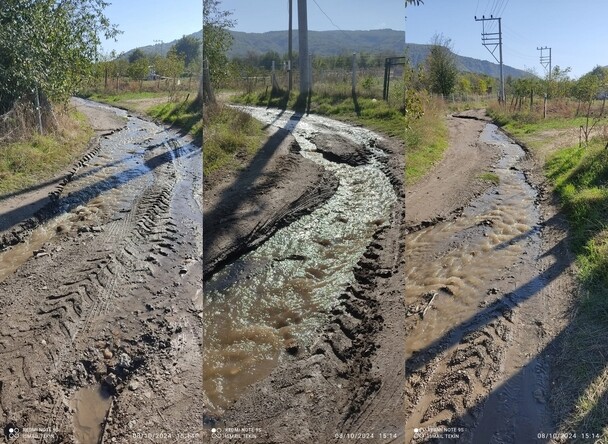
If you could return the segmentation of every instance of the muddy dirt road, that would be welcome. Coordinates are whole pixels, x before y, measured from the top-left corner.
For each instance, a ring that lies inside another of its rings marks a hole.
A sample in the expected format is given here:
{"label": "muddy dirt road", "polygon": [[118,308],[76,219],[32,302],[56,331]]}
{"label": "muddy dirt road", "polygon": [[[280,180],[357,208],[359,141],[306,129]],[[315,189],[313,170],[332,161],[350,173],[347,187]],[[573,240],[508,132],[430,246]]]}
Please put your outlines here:
{"label": "muddy dirt road", "polygon": [[[201,149],[177,133],[117,109],[79,100],[77,104],[97,123],[98,138],[81,161],[59,183],[37,213],[27,220],[5,201],[0,202],[3,247],[0,257],[0,404],[5,440],[11,441],[9,429],[17,430],[20,442],[109,442],[195,442],[202,429],[201,325],[202,297],[202,192]],[[31,200],[31,193],[26,190],[20,197]]]}
{"label": "muddy dirt road", "polygon": [[[418,185],[408,190],[406,209],[409,231],[406,237],[406,442],[463,442],[486,443],[537,442],[538,434],[553,432],[555,428],[549,407],[551,355],[556,351],[556,340],[564,327],[573,285],[563,223],[545,193],[538,164],[494,126],[483,120],[483,114],[478,111],[450,118],[451,147],[442,164]],[[478,178],[482,172],[491,172],[499,179],[496,185],[480,182]]]}
{"label": "muddy dirt road", "polygon": [[[390,442],[403,434],[403,365],[402,356],[404,311],[403,298],[403,241],[404,237],[403,146],[364,129],[316,116],[247,107],[242,109],[268,125],[271,131],[270,140],[247,170],[231,181],[231,188],[241,192],[206,191],[205,204],[205,256],[204,379],[206,402],[206,437],[213,442],[299,443],[304,442]],[[220,268],[222,251],[235,252],[235,244],[243,246],[237,259]],[[231,221],[231,231],[220,222]],[[277,166],[271,172],[265,167],[270,164]]]}

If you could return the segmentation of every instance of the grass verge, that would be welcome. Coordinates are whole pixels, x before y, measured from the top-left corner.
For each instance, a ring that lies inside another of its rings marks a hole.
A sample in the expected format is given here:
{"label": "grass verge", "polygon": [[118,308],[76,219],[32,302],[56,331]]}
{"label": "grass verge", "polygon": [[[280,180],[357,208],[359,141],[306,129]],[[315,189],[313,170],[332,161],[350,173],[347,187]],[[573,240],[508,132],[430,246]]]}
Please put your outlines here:
{"label": "grass verge", "polygon": [[557,364],[559,383],[553,390],[553,403],[558,414],[560,431],[579,434],[573,441],[588,443],[588,439],[581,438],[581,431],[587,433],[593,442],[608,443],[608,344],[605,340],[608,335],[608,151],[605,147],[605,141],[600,137],[592,139],[588,147],[581,147],[573,140],[569,140],[569,145],[565,146],[557,139],[567,134],[575,134],[583,119],[569,116],[557,116],[544,120],[533,114],[494,114],[495,121],[504,125],[505,129],[530,147],[540,159],[546,159],[545,174],[552,184],[569,222],[570,247],[575,256],[576,266],[580,287],[576,301],[576,314],[565,337]]}
{"label": "grass verge", "polygon": [[196,104],[194,100],[188,100],[189,101],[163,103],[153,106],[147,110],[147,114],[151,116],[159,119],[166,123],[176,126],[194,137],[195,142],[199,145],[202,143],[203,125],[201,107]]}
{"label": "grass verge", "polygon": [[261,147],[266,137],[262,123],[256,120],[247,114],[218,103],[214,105],[204,106],[201,132],[204,134],[203,169],[204,176],[208,176],[225,169],[236,170]]}
{"label": "grass verge", "polygon": [[93,131],[88,124],[85,116],[75,111],[67,113],[56,112],[57,128],[51,133],[43,135],[35,134],[22,140],[0,146],[0,195],[25,189],[30,186],[50,179],[67,167],[82,155],[93,135]]}
{"label": "grass verge", "polygon": [[424,111],[422,117],[411,122],[409,126],[405,131],[406,147],[406,186],[410,186],[414,184],[424,176],[432,167],[442,159],[445,151],[448,147],[448,131],[445,118],[445,105],[440,99],[432,98],[428,96],[423,96],[422,100]]}
{"label": "grass verge", "polygon": [[578,312],[566,341],[562,372],[566,378],[565,386],[573,392],[574,406],[564,423],[564,429],[573,432],[584,430],[595,433],[602,433],[608,440],[608,345],[605,340],[608,334],[608,152],[601,141],[595,139],[587,148],[571,147],[558,151],[546,164],[547,175],[551,180],[568,216],[571,230],[571,247],[575,254],[579,277],[582,284],[582,292],[578,305]]}

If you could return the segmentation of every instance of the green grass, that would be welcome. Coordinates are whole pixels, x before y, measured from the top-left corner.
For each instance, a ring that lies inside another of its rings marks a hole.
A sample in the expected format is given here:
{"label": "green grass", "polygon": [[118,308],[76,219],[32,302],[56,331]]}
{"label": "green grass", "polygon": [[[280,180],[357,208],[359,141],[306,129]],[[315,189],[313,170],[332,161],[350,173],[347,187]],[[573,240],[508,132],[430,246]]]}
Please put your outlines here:
{"label": "green grass", "polygon": [[0,146],[0,195],[21,190],[37,183],[51,179],[77,159],[87,147],[93,133],[84,116],[76,112],[68,114],[57,113],[58,128],[52,133],[41,135],[35,134],[23,140]]}
{"label": "green grass", "polygon": [[[412,185],[428,172],[442,157],[448,146],[448,133],[445,121],[445,107],[442,102],[425,94],[420,95],[424,112],[420,119],[407,121],[400,106],[399,89],[395,88],[389,102],[371,97],[371,93],[363,93],[357,99],[358,113],[351,95],[350,86],[338,85],[317,85],[310,101],[310,112],[348,122],[361,125],[383,134],[394,137],[404,142],[406,149],[406,185]],[[294,93],[290,96],[280,95],[273,97],[266,91],[256,91],[232,98],[237,103],[253,105],[305,110],[307,103],[298,103],[298,98]]]}
{"label": "green grass", "polygon": [[203,122],[202,127],[204,135],[203,164],[203,172],[205,176],[225,170],[234,170],[242,167],[252,155],[260,149],[266,137],[262,123],[256,120],[246,113],[219,104],[205,107],[203,114]]}
{"label": "green grass", "polygon": [[179,102],[171,102],[154,106],[148,109],[147,113],[151,116],[159,119],[166,123],[179,127],[185,132],[193,136],[196,143],[201,144],[202,140],[203,127],[201,107],[195,104],[194,100]]}
{"label": "green grass", "polygon": [[493,185],[497,185],[500,183],[500,179],[498,175],[494,173],[489,172],[485,172],[481,174],[480,173],[479,177],[481,180],[489,182],[493,184]]}
{"label": "green grass", "polygon": [[546,165],[547,176],[551,179],[569,217],[571,224],[573,250],[577,256],[581,279],[586,283],[592,285],[601,285],[608,290],[608,254],[604,255],[608,247],[608,150],[604,149],[604,144],[596,139],[587,147],[572,147],[560,151],[553,156]]}
{"label": "green grass", "polygon": [[404,116],[398,105],[399,101],[397,97],[391,97],[391,103],[361,93],[357,98],[357,108],[351,94],[350,85],[342,84],[333,85],[317,84],[310,100],[310,106],[294,93],[288,96],[284,94],[271,95],[270,90],[257,91],[233,97],[232,100],[237,103],[259,106],[275,107],[282,109],[307,110],[312,113],[351,123],[360,124],[389,136],[405,141],[404,132],[406,121]]}
{"label": "green grass", "polygon": [[448,134],[445,118],[445,109],[443,104],[440,100],[427,97],[423,97],[423,101],[424,113],[420,119],[412,121],[405,132],[406,146],[406,185],[410,186],[414,184],[419,180],[437,163],[442,159],[445,152],[449,145]]}
{"label": "green grass", "polygon": [[160,98],[167,97],[167,92],[163,91],[154,92],[146,91],[136,92],[126,91],[118,94],[114,93],[103,93],[97,92],[86,96],[85,98],[95,101],[111,104],[115,104],[124,100],[136,100],[141,99]]}

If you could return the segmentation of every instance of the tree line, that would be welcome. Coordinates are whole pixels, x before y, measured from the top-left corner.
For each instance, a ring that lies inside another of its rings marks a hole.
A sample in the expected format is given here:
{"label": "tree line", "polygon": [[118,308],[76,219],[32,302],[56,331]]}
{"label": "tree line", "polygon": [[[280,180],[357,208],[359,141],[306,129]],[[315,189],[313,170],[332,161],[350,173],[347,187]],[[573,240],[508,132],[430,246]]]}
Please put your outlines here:
{"label": "tree line", "polygon": [[93,76],[96,84],[103,80],[104,88],[116,88],[120,78],[127,77],[140,83],[140,89],[144,80],[158,80],[162,78],[168,78],[173,80],[172,86],[175,87],[177,78],[185,76],[198,76],[201,71],[201,56],[200,52],[201,44],[200,40],[192,36],[182,36],[169,50],[165,56],[158,54],[146,54],[142,49],[138,48],[131,52],[128,56],[124,55],[117,56],[114,52],[95,64]]}

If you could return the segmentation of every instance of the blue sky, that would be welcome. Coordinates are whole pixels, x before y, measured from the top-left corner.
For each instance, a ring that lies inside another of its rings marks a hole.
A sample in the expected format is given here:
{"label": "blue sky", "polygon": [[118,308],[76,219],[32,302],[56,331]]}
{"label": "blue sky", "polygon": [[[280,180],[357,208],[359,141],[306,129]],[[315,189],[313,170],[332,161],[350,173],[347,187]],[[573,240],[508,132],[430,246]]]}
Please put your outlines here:
{"label": "blue sky", "polygon": [[540,74],[545,72],[539,62],[540,54],[536,47],[552,47],[552,64],[572,68],[572,76],[577,77],[591,70],[596,65],[608,65],[608,1],[602,0],[425,0],[425,4],[417,7],[407,6],[406,39],[414,43],[429,43],[434,33],[442,33],[451,39],[456,52],[462,55],[489,60],[491,56],[481,42],[482,23],[474,21],[474,16],[491,15],[502,16],[503,44],[503,59],[505,64],[519,68],[534,68]]}
{"label": "blue sky", "polygon": [[174,0],[168,1],[146,0],[109,0],[112,4],[106,8],[105,12],[112,23],[117,25],[124,33],[118,36],[118,41],[105,41],[102,45],[104,52],[108,53],[114,49],[118,53],[142,46],[154,44],[154,40],[161,40],[168,42],[198,31],[202,30],[202,0]]}
{"label": "blue sky", "polygon": [[[547,46],[552,48],[553,65],[572,68],[572,76],[577,77],[589,71],[597,64],[608,65],[608,0],[425,0],[425,5],[404,7],[403,0],[315,0],[308,0],[309,30],[359,30],[388,28],[402,30],[406,26],[406,40],[413,43],[429,43],[435,33],[441,33],[452,40],[453,48],[458,54],[493,61],[491,54],[481,45],[482,24],[474,21],[474,16],[495,14],[502,17],[504,45],[503,57],[505,64],[522,69],[535,69],[538,74],[544,72],[539,62],[540,53],[535,48]],[[150,0],[116,0],[105,10],[110,19],[124,31],[117,42],[107,42],[102,46],[107,53],[113,49],[119,52],[154,43],[154,39],[169,41],[202,29],[202,0],[173,0],[169,3]],[[235,30],[249,32],[261,32],[287,29],[288,17],[288,0],[221,0],[222,9],[232,11],[237,23]],[[297,28],[297,0],[293,0],[294,6],[294,28]],[[319,5],[328,17],[321,12]]]}
{"label": "blue sky", "polygon": [[[402,30],[404,25],[404,8],[403,0],[315,0],[307,0],[308,24],[310,30],[337,30],[336,25],[339,29],[348,30],[364,30],[388,28]],[[222,0],[222,8],[233,12],[233,17],[238,21],[235,30],[246,32],[262,32],[288,29],[288,0]],[[297,28],[297,0],[293,0],[294,18],[294,29]],[[320,7],[329,16],[336,26],[321,12]]]}

